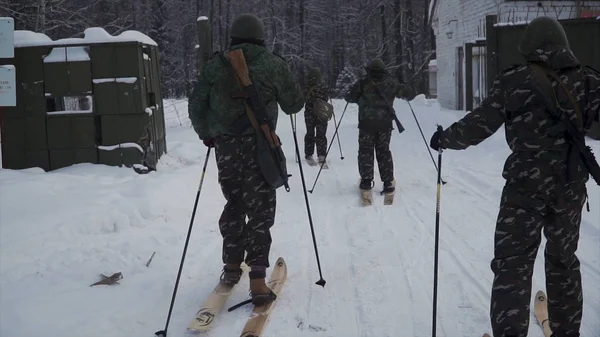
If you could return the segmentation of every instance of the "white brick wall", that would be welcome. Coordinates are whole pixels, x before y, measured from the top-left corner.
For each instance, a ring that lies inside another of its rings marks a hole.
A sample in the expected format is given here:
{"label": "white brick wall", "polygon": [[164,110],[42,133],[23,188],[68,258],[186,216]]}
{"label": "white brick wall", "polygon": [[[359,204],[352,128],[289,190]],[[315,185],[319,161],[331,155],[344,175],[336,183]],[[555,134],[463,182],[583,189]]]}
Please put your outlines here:
{"label": "white brick wall", "polygon": [[[510,22],[527,21],[539,16],[550,16],[564,19],[576,17],[575,1],[516,1],[506,2],[502,0],[439,0],[436,18],[434,19],[433,26],[436,37],[437,79],[437,89],[438,101],[443,108],[458,109],[458,82],[459,78],[456,73],[458,69],[458,48],[468,42],[473,42],[476,38],[485,36],[485,15],[498,15],[500,22]],[[585,4],[595,11],[600,10],[600,4],[597,3],[593,5]],[[453,31],[452,38],[447,37],[447,31]],[[463,79],[465,65],[463,61]],[[538,2],[542,4],[542,8],[538,6]]]}

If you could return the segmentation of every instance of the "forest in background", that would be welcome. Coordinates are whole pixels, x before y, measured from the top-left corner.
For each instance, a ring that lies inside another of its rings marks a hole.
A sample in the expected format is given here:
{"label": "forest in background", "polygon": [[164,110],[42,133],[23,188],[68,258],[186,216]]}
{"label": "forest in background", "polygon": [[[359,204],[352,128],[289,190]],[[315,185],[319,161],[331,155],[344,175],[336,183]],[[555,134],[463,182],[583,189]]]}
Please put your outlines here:
{"label": "forest in background", "polygon": [[334,88],[338,98],[349,84],[359,75],[368,61],[375,57],[383,59],[390,72],[397,74],[419,93],[427,92],[428,83],[427,66],[430,59],[435,58],[434,35],[428,24],[428,1],[422,0],[16,0],[0,0],[0,15],[15,18],[15,29],[44,33],[54,40],[62,38],[82,37],[85,29],[91,27],[102,27],[111,34],[116,35],[127,30],[138,30],[148,35],[159,44],[163,97],[186,97],[196,77],[196,21],[199,16],[207,16],[212,24],[213,50],[225,50],[229,45],[229,28],[234,18],[241,13],[253,13],[264,21],[267,48],[280,55],[289,63],[300,82],[304,83],[306,74],[311,67],[319,68],[327,84]]}

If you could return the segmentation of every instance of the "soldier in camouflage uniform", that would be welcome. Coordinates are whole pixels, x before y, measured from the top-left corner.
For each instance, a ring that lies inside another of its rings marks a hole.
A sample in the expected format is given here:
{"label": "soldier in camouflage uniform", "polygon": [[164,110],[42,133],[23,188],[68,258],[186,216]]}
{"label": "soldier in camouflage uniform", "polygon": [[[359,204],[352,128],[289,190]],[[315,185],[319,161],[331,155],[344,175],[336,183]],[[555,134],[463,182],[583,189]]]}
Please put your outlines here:
{"label": "soldier in camouflage uniform", "polygon": [[383,181],[384,193],[394,192],[394,175],[392,154],[389,148],[393,126],[394,115],[393,102],[396,97],[409,100],[415,97],[409,87],[387,72],[381,59],[376,58],[371,61],[366,68],[368,74],[353,85],[345,97],[346,102],[357,103],[359,108],[358,167],[361,180],[359,187],[363,190],[369,190],[373,187],[374,171],[374,152],[375,152],[379,169],[381,181]]}
{"label": "soldier in camouflage uniform", "polygon": [[[461,150],[478,144],[492,135],[504,124],[507,142],[512,152],[506,161],[502,174],[506,181],[502,194],[496,226],[494,254],[491,267],[495,276],[493,282],[490,315],[494,337],[509,336],[522,337],[528,334],[532,276],[542,231],[546,237],[545,260],[546,285],[550,326],[554,337],[579,337],[583,300],[579,260],[576,255],[583,206],[587,198],[586,185],[590,175],[578,156],[578,150],[567,143],[559,122],[551,118],[544,103],[532,90],[533,69],[526,65],[517,65],[506,70],[496,77],[488,96],[479,107],[440,133],[436,132],[431,139],[431,147]],[[564,30],[559,22],[545,16],[531,21],[518,48],[528,62],[547,65],[558,74],[576,101],[583,116],[576,116],[568,95],[557,82],[550,78],[559,103],[561,113],[566,114],[572,123],[577,123],[581,132],[599,118],[600,100],[600,74],[586,67],[582,67],[570,49]],[[568,160],[569,153],[575,156],[575,161]]]}
{"label": "soldier in camouflage uniform", "polygon": [[313,112],[313,105],[315,98],[328,101],[330,96],[329,89],[321,80],[321,75],[319,69],[313,67],[308,74],[308,84],[304,91],[306,101],[304,113],[306,128],[307,132],[304,138],[305,150],[305,158],[310,161],[313,155],[316,143],[318,162],[321,163],[325,161],[327,146],[327,139],[326,134],[328,125],[328,121],[320,120]]}
{"label": "soldier in camouflage uniform", "polygon": [[[237,284],[242,274],[240,266],[244,260],[249,267],[250,288],[253,303],[257,305],[273,300],[272,294],[265,282],[266,270],[269,266],[269,256],[271,241],[270,229],[274,224],[276,208],[276,192],[266,181],[256,161],[256,133],[247,117],[243,98],[234,97],[233,92],[239,92],[233,69],[223,53],[216,53],[206,63],[191,106],[198,107],[189,113],[194,128],[206,146],[215,148],[218,171],[218,179],[224,196],[227,201],[219,221],[219,226],[223,241],[222,259],[225,264],[221,278],[222,282]],[[247,63],[251,80],[257,86],[266,107],[267,115],[274,127],[277,123],[278,103],[285,114],[295,114],[302,109],[304,102],[303,94],[290,69],[285,61],[267,50],[264,45],[264,30],[262,22],[255,15],[245,14],[235,19],[231,28],[231,50],[242,49]]]}

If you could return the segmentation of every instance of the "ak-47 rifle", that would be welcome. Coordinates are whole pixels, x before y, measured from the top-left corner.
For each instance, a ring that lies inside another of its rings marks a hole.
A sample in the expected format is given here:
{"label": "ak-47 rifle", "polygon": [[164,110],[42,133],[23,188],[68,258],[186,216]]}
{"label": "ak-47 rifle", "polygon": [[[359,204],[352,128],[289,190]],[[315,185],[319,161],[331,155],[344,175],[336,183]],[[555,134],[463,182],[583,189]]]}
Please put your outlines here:
{"label": "ak-47 rifle", "polygon": [[534,81],[533,89],[537,96],[542,99],[547,109],[555,120],[561,121],[565,131],[565,139],[578,150],[581,160],[596,183],[600,186],[600,167],[590,147],[586,145],[584,132],[579,131],[571,122],[567,116],[560,110],[560,106],[553,88],[547,76],[548,74],[557,81],[562,89],[566,92],[576,114],[577,120],[581,121],[583,127],[583,116],[574,98],[556,73],[551,69],[536,63],[529,63],[529,65],[537,76],[538,81]]}
{"label": "ak-47 rifle", "polygon": [[274,131],[274,127],[268,118],[264,102],[256,85],[251,81],[246,61],[242,49],[238,49],[227,52],[226,56],[233,68],[235,73],[235,78],[242,92],[247,116],[257,134],[257,160],[266,181],[275,189],[284,186],[286,191],[290,192],[286,163],[286,159],[281,147],[280,139]]}
{"label": "ak-47 rifle", "polygon": [[369,73],[369,71],[365,66],[365,70],[367,74],[368,79],[370,80],[377,94],[385,101],[388,106],[388,110],[392,116],[398,129],[399,133],[401,133],[405,131],[405,129],[398,118],[396,114],[392,104],[388,103],[385,97],[380,91],[376,84],[371,77]]}

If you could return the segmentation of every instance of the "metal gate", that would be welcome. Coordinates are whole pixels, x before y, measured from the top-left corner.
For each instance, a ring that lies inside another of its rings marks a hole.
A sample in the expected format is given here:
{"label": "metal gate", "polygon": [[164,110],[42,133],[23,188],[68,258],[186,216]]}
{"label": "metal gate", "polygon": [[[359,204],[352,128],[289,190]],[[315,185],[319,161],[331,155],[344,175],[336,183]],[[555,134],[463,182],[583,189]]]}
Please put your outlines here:
{"label": "metal gate", "polygon": [[[526,24],[516,25],[518,24],[500,26],[496,25],[497,21],[497,16],[489,14],[486,18],[487,68],[487,91],[490,88],[496,75],[512,65],[519,64],[524,64],[524,60],[518,51],[517,47],[522,35],[526,29]],[[600,69],[600,27],[600,21],[595,18],[578,18],[574,19],[560,20],[568,38],[571,49],[582,64],[590,66],[596,69]]]}

